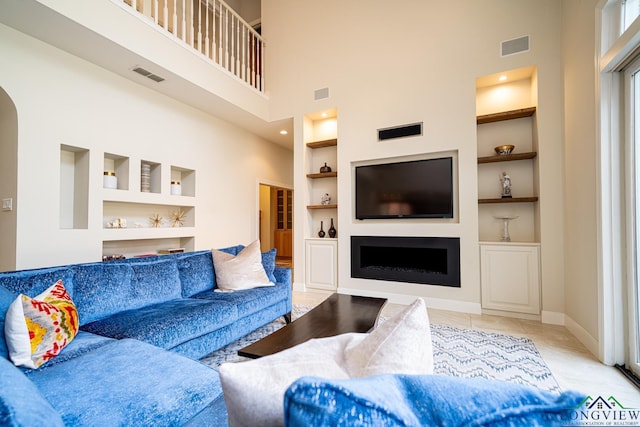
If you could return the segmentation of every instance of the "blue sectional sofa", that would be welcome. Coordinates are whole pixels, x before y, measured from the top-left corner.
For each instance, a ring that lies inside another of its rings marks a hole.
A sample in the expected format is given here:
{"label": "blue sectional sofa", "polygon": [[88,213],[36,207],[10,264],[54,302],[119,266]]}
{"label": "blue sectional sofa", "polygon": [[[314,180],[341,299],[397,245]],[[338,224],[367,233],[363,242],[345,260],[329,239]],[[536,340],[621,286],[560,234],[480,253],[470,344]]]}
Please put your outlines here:
{"label": "blue sectional sofa", "polygon": [[[0,273],[0,330],[4,330],[4,319],[9,306],[21,292],[33,298],[61,278],[78,311],[81,332],[57,356],[37,369],[17,368],[9,360],[4,334],[0,334],[0,425],[18,426],[61,425],[73,426],[96,425],[106,426],[163,425],[226,425],[226,413],[218,372],[195,360],[232,342],[280,316],[291,317],[291,270],[275,267],[275,249],[262,254],[263,265],[268,276],[276,285],[227,293],[217,292],[211,250],[111,262],[79,264],[49,268]],[[222,249],[236,256],[243,245]]]}

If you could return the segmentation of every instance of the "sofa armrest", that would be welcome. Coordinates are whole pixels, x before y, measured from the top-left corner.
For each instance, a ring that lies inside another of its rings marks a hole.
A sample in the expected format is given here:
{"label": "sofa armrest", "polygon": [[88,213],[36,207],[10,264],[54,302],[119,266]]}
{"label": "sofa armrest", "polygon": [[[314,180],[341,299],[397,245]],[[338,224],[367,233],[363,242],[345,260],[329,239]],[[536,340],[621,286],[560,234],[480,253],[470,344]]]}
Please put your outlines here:
{"label": "sofa armrest", "polygon": [[287,284],[291,287],[292,279],[291,269],[287,267],[276,267],[274,270],[274,275],[278,284]]}

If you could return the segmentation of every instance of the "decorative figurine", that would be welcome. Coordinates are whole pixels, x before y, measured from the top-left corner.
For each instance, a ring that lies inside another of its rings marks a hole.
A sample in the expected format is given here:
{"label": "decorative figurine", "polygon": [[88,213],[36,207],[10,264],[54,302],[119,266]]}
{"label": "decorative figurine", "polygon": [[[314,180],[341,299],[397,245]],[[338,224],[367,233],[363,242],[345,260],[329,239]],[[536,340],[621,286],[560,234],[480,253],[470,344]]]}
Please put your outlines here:
{"label": "decorative figurine", "polygon": [[183,210],[179,209],[177,211],[173,212],[171,212],[171,217],[172,227],[181,227],[183,226],[186,214]]}
{"label": "decorative figurine", "polygon": [[512,198],[511,191],[511,181],[510,176],[505,173],[507,172],[503,172],[501,177],[500,180],[502,184],[502,193],[501,197],[504,198]]}
{"label": "decorative figurine", "polygon": [[164,219],[163,218],[160,214],[156,213],[154,213],[149,219],[152,227],[154,228],[158,228],[161,226]]}
{"label": "decorative figurine", "polygon": [[127,228],[127,223],[126,219],[122,218],[116,218],[115,220],[107,222],[107,228]]}
{"label": "decorative figurine", "polygon": [[331,198],[329,194],[327,193],[326,193],[322,196],[321,201],[321,205],[329,205],[331,201]]}

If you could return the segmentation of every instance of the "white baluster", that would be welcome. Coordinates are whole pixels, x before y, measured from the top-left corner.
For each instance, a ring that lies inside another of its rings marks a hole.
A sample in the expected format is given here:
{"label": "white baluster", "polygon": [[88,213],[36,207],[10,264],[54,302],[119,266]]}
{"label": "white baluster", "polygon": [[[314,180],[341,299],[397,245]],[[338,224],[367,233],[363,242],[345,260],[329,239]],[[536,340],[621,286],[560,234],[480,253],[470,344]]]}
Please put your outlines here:
{"label": "white baluster", "polygon": [[157,25],[159,21],[158,17],[159,15],[159,9],[158,0],[153,0],[153,11],[154,23]]}
{"label": "white baluster", "polygon": [[210,57],[209,40],[209,0],[206,0],[205,7],[205,52],[204,52],[207,57]]}
{"label": "white baluster", "polygon": [[197,48],[201,53],[202,51],[202,6],[200,1],[198,1],[198,48]]}
{"label": "white baluster", "polygon": [[260,41],[260,68],[259,85],[258,89],[261,91],[264,91],[264,51],[265,45],[263,41]]}
{"label": "white baluster", "polygon": [[248,79],[248,64],[247,51],[248,41],[249,29],[243,27],[242,34],[242,61],[241,65],[242,71],[243,76],[242,77],[246,83]]}
{"label": "white baluster", "polygon": [[215,61],[216,61],[216,57],[217,47],[218,42],[216,36],[216,0],[213,0],[212,11],[212,31],[211,29],[212,39],[211,37],[212,47],[211,58]]}
{"label": "white baluster", "polygon": [[193,1],[189,1],[188,6],[189,11],[188,15],[189,17],[188,21],[189,23],[189,43],[191,47],[195,49],[195,41],[194,36],[195,32],[194,21],[194,14]]}
{"label": "white baluster", "polygon": [[177,36],[179,36],[178,28],[177,21],[178,23],[177,14],[177,1],[179,0],[172,0],[173,2],[173,6],[172,27],[172,33]]}
{"label": "white baluster", "polygon": [[181,35],[181,39],[186,42],[186,0],[182,0],[182,9],[181,24],[182,28]]}
{"label": "white baluster", "polygon": [[164,0],[163,3],[164,3],[163,12],[163,26],[165,30],[168,30],[168,1],[170,0]]}
{"label": "white baluster", "polygon": [[230,56],[229,48],[230,44],[229,35],[230,34],[229,27],[229,16],[228,9],[225,8],[225,35],[226,39],[225,44],[225,68],[229,70],[229,54]]}
{"label": "white baluster", "polygon": [[235,60],[236,56],[237,56],[236,51],[236,43],[235,24],[236,20],[234,16],[232,14],[231,21],[231,33],[230,31],[231,45],[230,49],[231,57],[231,61],[230,65],[232,73],[236,75],[237,75]]}
{"label": "white baluster", "polygon": [[217,63],[220,65],[224,64],[223,63],[223,42],[222,31],[223,27],[222,10],[222,4],[220,4],[220,11],[218,27],[219,32],[218,33],[218,58]]}

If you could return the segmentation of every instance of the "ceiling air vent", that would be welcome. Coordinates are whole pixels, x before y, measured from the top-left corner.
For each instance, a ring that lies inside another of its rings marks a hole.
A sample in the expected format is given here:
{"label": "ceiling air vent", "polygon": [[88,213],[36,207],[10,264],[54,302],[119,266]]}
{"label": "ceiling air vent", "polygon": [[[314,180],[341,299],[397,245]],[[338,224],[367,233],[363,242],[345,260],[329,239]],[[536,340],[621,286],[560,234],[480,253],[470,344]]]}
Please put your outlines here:
{"label": "ceiling air vent", "polygon": [[501,42],[501,56],[503,57],[515,54],[529,51],[530,45],[529,35]]}
{"label": "ceiling air vent", "polygon": [[147,70],[141,67],[136,67],[131,70],[156,82],[161,82],[165,80],[165,79],[159,76],[154,74]]}
{"label": "ceiling air vent", "polygon": [[378,141],[405,137],[418,135],[422,135],[422,129],[423,123],[422,122],[400,126],[393,127],[382,129],[378,129]]}
{"label": "ceiling air vent", "polygon": [[318,89],[314,91],[314,100],[318,100],[328,98],[329,96],[329,88],[327,87],[319,89]]}

